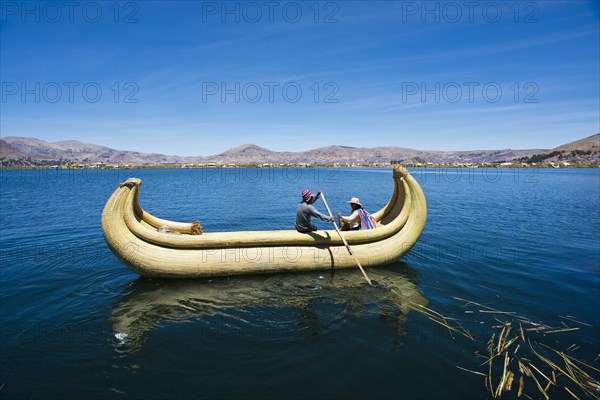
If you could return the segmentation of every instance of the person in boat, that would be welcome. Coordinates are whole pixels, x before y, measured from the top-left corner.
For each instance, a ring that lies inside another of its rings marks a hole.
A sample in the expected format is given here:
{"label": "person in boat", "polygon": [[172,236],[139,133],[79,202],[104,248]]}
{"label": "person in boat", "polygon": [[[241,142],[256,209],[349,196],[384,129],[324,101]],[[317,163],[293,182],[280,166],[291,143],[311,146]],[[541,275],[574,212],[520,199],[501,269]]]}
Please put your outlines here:
{"label": "person in boat", "polygon": [[372,229],[376,228],[376,222],[372,216],[365,210],[360,202],[359,198],[354,197],[348,202],[353,212],[348,216],[344,216],[340,213],[338,213],[338,223],[341,229],[345,231],[350,230]]}
{"label": "person in boat", "polygon": [[316,210],[316,208],[312,205],[319,197],[322,191],[318,191],[315,197],[310,190],[302,190],[301,192],[302,200],[297,209],[297,213],[295,223],[296,231],[303,233],[317,231],[317,227],[311,224],[311,217],[315,217],[325,221],[333,222],[333,218],[325,215]]}

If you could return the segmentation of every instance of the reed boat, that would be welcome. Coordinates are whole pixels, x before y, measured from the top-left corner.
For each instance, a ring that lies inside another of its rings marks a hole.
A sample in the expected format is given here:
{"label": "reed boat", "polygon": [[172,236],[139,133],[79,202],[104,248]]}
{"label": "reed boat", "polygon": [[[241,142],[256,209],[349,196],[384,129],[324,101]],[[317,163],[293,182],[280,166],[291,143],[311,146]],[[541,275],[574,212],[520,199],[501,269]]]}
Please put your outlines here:
{"label": "reed boat", "polygon": [[[187,278],[350,268],[356,268],[356,261],[348,252],[342,240],[335,230],[325,230],[308,233],[300,233],[295,230],[216,232],[200,233],[198,223],[187,223],[165,220],[152,215],[142,209],[138,201],[141,184],[141,179],[130,178],[116,189],[105,205],[102,216],[102,228],[106,242],[115,255],[127,266],[144,277],[165,278]],[[396,165],[393,171],[394,190],[389,202],[380,210],[373,214],[378,226],[371,230],[341,232],[364,268],[395,263],[414,246],[424,228],[427,211],[425,197],[418,183],[406,169]],[[176,234],[162,232],[164,226]]]}

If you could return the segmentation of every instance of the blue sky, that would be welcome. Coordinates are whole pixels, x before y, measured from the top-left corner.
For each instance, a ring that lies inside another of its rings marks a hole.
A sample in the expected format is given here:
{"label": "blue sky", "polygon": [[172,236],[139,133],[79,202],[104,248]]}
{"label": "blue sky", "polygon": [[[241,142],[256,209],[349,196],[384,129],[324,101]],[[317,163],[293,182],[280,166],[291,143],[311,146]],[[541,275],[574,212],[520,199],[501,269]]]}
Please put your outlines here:
{"label": "blue sky", "polygon": [[428,150],[513,149],[548,148],[600,132],[600,14],[597,2],[552,1],[470,2],[401,1],[371,2],[347,1],[171,2],[149,1],[101,2],[0,2],[1,136],[30,136],[49,141],[78,140],[121,149],[181,155],[210,155],[249,142],[275,150],[304,150],[333,144],[364,147],[397,146]]}

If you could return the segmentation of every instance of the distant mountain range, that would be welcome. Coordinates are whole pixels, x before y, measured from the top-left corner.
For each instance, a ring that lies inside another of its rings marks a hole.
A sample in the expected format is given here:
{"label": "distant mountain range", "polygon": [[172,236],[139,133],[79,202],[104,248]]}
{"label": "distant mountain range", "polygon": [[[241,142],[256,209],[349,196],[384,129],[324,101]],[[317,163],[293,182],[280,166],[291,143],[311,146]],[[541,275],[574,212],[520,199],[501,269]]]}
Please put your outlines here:
{"label": "distant mountain range", "polygon": [[188,157],[117,150],[98,145],[72,141],[47,142],[36,138],[6,137],[0,140],[0,163],[5,166],[48,165],[70,163],[83,164],[102,163],[112,165],[129,165],[133,166],[179,164],[263,164],[293,164],[297,163],[318,164],[363,164],[386,163],[391,161],[417,163],[489,163],[508,162],[516,160],[531,160],[537,157],[547,161],[557,159],[569,159],[576,156],[586,161],[598,163],[600,156],[600,133],[592,136],[548,150],[544,149],[518,150],[507,149],[499,150],[449,151],[426,151],[397,147],[362,148],[342,146],[329,146],[301,152],[277,152],[251,144],[245,144],[228,150],[220,154],[209,156],[194,156]]}

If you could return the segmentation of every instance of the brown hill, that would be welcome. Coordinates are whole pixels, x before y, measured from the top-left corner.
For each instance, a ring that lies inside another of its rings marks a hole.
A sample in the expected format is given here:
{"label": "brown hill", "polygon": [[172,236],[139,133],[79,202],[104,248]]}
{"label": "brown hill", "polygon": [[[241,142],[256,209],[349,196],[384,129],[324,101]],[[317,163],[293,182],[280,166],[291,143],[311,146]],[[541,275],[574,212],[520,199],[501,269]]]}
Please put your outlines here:
{"label": "brown hill", "polygon": [[205,157],[201,162],[242,164],[265,163],[292,163],[325,164],[340,163],[344,164],[365,163],[383,163],[393,161],[417,161],[437,163],[469,163],[500,162],[531,155],[544,150],[486,150],[445,152],[439,151],[423,151],[398,147],[359,148],[344,146],[328,146],[301,152],[276,152],[254,145],[242,145],[217,155]]}
{"label": "brown hill", "polygon": [[[51,143],[34,138],[12,137],[4,137],[3,142],[25,154],[26,158],[30,158],[30,163],[23,163],[17,165],[27,165],[32,164],[43,165],[69,163],[85,164],[96,163],[102,163],[115,165],[155,165],[185,162],[183,157],[158,154],[149,154],[132,151],[125,151],[117,150],[103,146],[75,141],[61,141]],[[2,165],[8,165],[5,161],[10,160],[17,161],[18,159],[5,155],[3,149],[1,156],[4,160]]]}
{"label": "brown hill", "polygon": [[585,138],[568,143],[542,153],[537,153],[528,157],[524,157],[519,160],[531,164],[547,164],[555,166],[578,165],[596,165],[600,164],[600,134],[596,134]]}
{"label": "brown hill", "polygon": [[559,146],[551,151],[571,151],[575,150],[584,151],[600,151],[600,133],[588,137]]}
{"label": "brown hill", "polygon": [[328,146],[300,152],[277,152],[252,144],[238,146],[216,155],[204,157],[184,157],[172,155],[154,154],[117,150],[103,146],[73,141],[48,142],[34,138],[12,137],[3,138],[0,156],[1,165],[45,165],[69,163],[85,164],[98,163],[113,165],[155,165],[195,163],[238,164],[236,165],[265,163],[278,164],[298,163],[317,164],[340,164],[401,162],[442,163],[494,163],[517,160],[530,162],[539,158],[546,160],[573,153],[576,157],[572,161],[593,159],[600,136],[596,135],[564,145],[552,150],[515,150],[509,149],[493,150],[453,151],[426,151],[397,147],[362,148],[343,146]]}
{"label": "brown hill", "polygon": [[15,147],[8,143],[3,140],[0,140],[0,165],[29,165],[27,160],[29,156]]}

